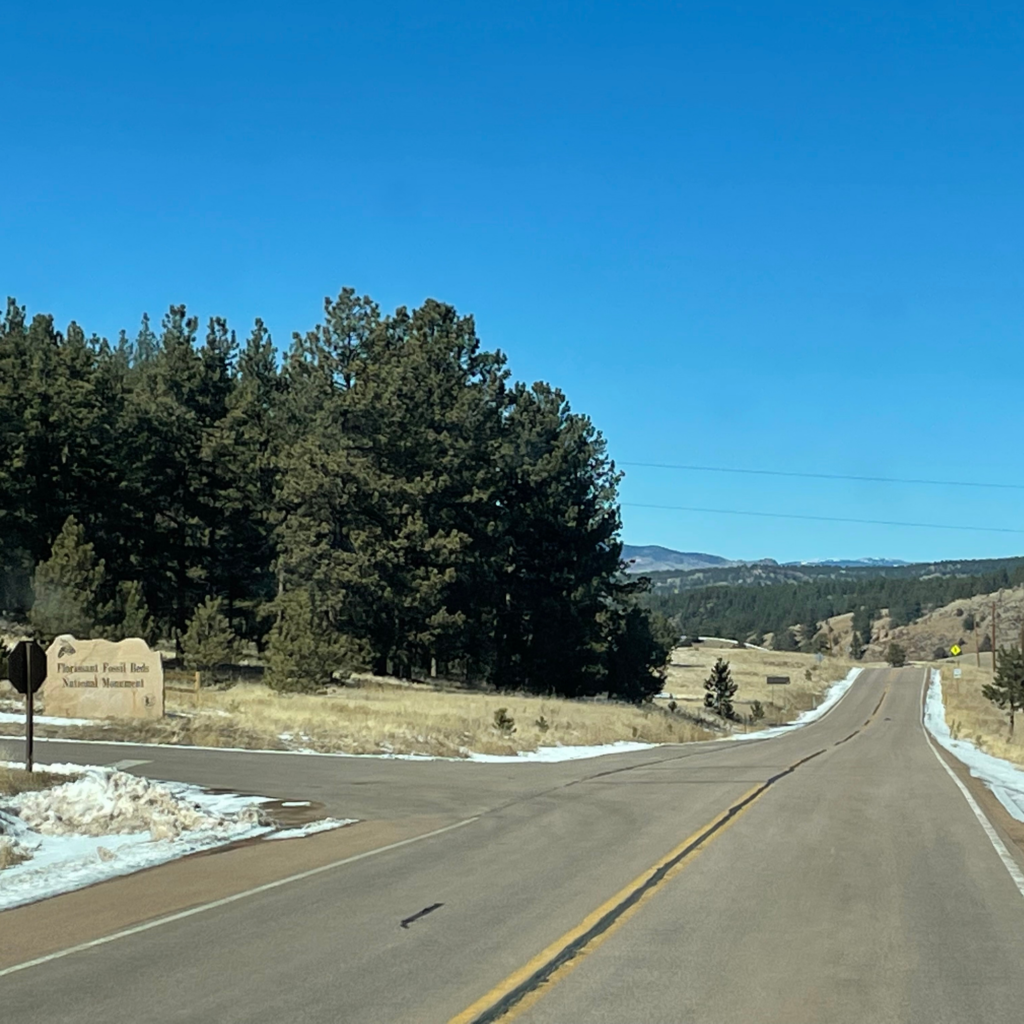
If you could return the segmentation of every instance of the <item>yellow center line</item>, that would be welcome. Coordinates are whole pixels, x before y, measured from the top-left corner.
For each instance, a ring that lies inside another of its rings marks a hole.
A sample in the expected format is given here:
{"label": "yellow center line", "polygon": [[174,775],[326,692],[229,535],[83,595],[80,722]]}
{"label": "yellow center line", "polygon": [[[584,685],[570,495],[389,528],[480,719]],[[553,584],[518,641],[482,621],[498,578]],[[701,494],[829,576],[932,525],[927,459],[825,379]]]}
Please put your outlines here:
{"label": "yellow center line", "polygon": [[889,687],[886,685],[880,698],[873,711],[864,722],[864,728],[876,717],[889,691]]}
{"label": "yellow center line", "polygon": [[538,1000],[546,987],[566,975],[582,958],[622,925],[659,886],[673,877],[718,835],[727,828],[776,782],[826,751],[820,750],[793,764],[752,789],[709,823],[694,833],[591,913],[581,922],[524,964],[466,1009],[451,1019],[447,1024],[488,1024],[500,1020],[508,1021]]}

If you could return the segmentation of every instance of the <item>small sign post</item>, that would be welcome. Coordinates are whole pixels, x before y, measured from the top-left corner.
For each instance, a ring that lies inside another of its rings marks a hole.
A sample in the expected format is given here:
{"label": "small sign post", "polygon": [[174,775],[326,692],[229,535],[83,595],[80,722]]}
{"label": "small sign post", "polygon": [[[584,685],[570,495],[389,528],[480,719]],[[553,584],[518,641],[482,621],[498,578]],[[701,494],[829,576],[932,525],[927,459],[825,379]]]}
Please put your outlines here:
{"label": "small sign post", "polygon": [[25,751],[26,771],[31,772],[33,768],[33,729],[34,707],[33,695],[46,678],[47,666],[46,654],[35,641],[20,641],[8,655],[8,673],[10,681],[16,690],[26,696],[26,740]]}
{"label": "small sign post", "polygon": [[955,644],[950,647],[950,654],[955,658],[953,676],[956,681],[956,691],[959,695],[959,680],[961,676],[961,670],[959,666],[959,658],[962,652],[961,646]]}
{"label": "small sign post", "polygon": [[[767,685],[771,686],[790,685],[790,676],[773,675],[769,675],[766,677]],[[785,703],[782,710],[785,711]],[[781,724],[781,722],[777,720],[777,724]]]}

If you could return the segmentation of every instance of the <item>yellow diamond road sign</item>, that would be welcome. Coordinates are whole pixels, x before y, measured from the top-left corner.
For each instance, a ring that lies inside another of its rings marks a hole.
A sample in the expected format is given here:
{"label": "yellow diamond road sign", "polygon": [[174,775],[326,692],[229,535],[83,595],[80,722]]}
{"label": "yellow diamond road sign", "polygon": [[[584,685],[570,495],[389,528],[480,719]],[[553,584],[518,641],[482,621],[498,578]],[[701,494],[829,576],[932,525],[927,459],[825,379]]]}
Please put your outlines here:
{"label": "yellow diamond road sign", "polygon": [[950,653],[955,657],[961,655],[961,649],[959,645],[953,645],[950,649]]}

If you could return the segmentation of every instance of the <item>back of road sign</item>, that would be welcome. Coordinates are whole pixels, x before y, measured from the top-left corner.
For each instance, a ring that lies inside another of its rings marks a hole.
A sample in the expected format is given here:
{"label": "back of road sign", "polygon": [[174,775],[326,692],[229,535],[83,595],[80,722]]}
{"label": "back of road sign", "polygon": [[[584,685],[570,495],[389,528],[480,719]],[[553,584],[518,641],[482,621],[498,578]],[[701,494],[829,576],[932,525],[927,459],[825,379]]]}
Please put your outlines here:
{"label": "back of road sign", "polygon": [[42,648],[34,641],[19,641],[8,656],[8,675],[11,683],[18,692],[24,694],[36,692],[46,678],[47,664],[46,655]]}

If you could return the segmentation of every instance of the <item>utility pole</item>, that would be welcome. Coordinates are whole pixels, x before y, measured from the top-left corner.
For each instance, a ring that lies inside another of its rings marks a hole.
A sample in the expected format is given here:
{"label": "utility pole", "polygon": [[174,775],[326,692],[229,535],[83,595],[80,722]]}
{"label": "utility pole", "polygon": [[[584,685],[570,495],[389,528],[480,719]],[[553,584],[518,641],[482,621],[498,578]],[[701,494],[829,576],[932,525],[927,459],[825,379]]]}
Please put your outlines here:
{"label": "utility pole", "polygon": [[974,623],[974,636],[976,647],[976,665],[980,670],[980,640],[978,630],[978,623],[974,616],[973,607],[971,610],[972,619]]}
{"label": "utility pole", "polygon": [[992,601],[992,663],[993,673],[995,672],[996,660],[996,602]]}

